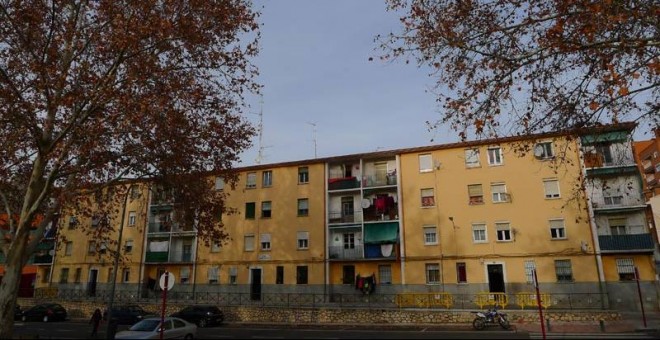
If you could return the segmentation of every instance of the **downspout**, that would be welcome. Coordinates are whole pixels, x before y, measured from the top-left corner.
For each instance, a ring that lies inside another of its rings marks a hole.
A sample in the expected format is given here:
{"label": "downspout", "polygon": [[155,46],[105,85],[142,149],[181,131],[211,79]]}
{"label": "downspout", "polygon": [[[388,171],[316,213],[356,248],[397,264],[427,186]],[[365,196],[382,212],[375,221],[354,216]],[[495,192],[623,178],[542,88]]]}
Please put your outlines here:
{"label": "downspout", "polygon": [[328,206],[329,202],[328,195],[328,174],[329,174],[327,161],[324,165],[324,175],[323,179],[324,185],[324,219],[324,242],[323,242],[325,249],[323,253],[324,263],[324,295],[327,303],[330,301],[329,294],[329,240],[328,211]]}
{"label": "downspout", "polygon": [[[594,247],[594,254],[597,267],[599,284],[599,293],[601,297],[601,308],[606,310],[608,303],[606,305],[606,299],[609,299],[609,296],[605,282],[602,258],[596,226],[595,217],[591,200],[586,189],[586,184],[584,192],[587,203],[587,209],[588,211],[590,228]],[[578,147],[578,158],[580,166],[582,180],[586,182],[588,178],[587,175],[586,166],[584,162],[584,152],[580,137],[579,136],[575,139]]]}
{"label": "downspout", "polygon": [[399,245],[400,256],[401,285],[402,290],[406,283],[405,276],[405,236],[403,224],[403,202],[401,189],[402,185],[402,173],[400,155],[396,155],[397,181],[397,189],[398,207],[397,207],[399,219],[399,224],[400,246]]}

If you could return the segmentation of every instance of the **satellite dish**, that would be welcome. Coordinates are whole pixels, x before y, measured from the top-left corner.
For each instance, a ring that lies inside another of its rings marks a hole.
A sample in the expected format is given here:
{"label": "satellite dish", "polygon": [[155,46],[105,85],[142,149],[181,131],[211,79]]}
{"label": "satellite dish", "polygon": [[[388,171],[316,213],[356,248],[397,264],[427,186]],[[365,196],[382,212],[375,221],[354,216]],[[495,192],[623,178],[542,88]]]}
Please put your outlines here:
{"label": "satellite dish", "polygon": [[363,199],[361,203],[361,207],[364,209],[369,208],[371,205],[371,203],[369,199]]}
{"label": "satellite dish", "polygon": [[540,158],[543,157],[544,151],[543,147],[541,144],[537,144],[534,149],[534,155],[536,158]]}
{"label": "satellite dish", "polygon": [[51,249],[51,251],[50,249],[48,253],[51,257],[52,256],[55,254],[55,250]]}

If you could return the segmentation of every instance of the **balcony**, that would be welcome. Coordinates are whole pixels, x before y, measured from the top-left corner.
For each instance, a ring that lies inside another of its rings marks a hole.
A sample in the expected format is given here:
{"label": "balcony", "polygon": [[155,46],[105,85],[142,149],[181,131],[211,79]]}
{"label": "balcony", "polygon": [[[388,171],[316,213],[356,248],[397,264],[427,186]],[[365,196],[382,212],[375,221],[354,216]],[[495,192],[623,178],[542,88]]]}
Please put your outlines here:
{"label": "balcony", "polygon": [[47,265],[52,264],[53,260],[53,256],[51,255],[35,255],[33,259],[32,263],[36,265]]}
{"label": "balcony", "polygon": [[395,174],[390,174],[383,176],[374,176],[376,175],[368,176],[363,176],[364,187],[376,187],[389,186],[393,186],[397,185],[397,179]]}
{"label": "balcony", "polygon": [[184,233],[193,232],[193,228],[189,227],[182,226],[176,223],[170,222],[149,222],[148,233]]}
{"label": "balcony", "polygon": [[341,246],[329,246],[329,258],[336,260],[346,260],[363,259],[363,245],[355,245],[351,248],[347,248],[346,244]]}
{"label": "balcony", "polygon": [[355,177],[347,177],[343,178],[334,178],[328,179],[328,191],[337,190],[346,190],[359,188],[360,184],[359,180]]}
{"label": "balcony", "polygon": [[330,211],[328,214],[330,224],[347,223],[358,223],[362,222],[363,218],[362,216],[362,212],[358,211],[354,211],[353,213],[346,213],[339,211]]}
{"label": "balcony", "polygon": [[616,211],[633,210],[645,208],[646,206],[643,199],[640,194],[638,198],[631,195],[606,196],[601,198],[597,200],[592,200],[592,205],[596,213],[597,212],[607,212]]}
{"label": "balcony", "polygon": [[653,252],[655,246],[651,234],[647,233],[641,234],[613,235],[602,235],[598,236],[601,250],[604,253],[619,253],[642,252]]}
{"label": "balcony", "polygon": [[173,252],[163,251],[147,251],[145,257],[145,263],[188,263],[193,262],[193,258],[192,253],[188,252],[172,251]]}
{"label": "balcony", "polygon": [[642,167],[644,172],[647,173],[652,173],[654,172],[654,168],[652,163],[651,160],[646,160],[642,161]]}

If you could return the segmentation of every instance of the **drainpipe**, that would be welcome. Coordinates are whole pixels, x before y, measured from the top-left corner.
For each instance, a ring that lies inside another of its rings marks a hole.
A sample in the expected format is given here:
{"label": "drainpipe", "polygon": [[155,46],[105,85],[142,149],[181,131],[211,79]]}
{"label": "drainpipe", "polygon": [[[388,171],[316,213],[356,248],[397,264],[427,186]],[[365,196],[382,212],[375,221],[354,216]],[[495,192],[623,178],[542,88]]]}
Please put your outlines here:
{"label": "drainpipe", "polygon": [[[602,258],[596,226],[595,216],[591,199],[585,189],[585,195],[587,199],[587,209],[588,211],[590,228],[594,247],[594,254],[597,266],[599,285],[599,291],[601,298],[601,308],[606,310],[606,306],[610,303],[606,304],[605,297],[609,298],[605,282]],[[576,141],[578,148],[578,157],[581,170],[581,176],[583,181],[588,180],[586,166],[584,162],[584,156],[583,147],[579,135],[576,139]]]}
{"label": "drainpipe", "polygon": [[401,286],[404,287],[406,282],[405,277],[405,236],[403,222],[403,204],[401,188],[402,178],[401,172],[402,172],[400,157],[400,155],[396,155],[397,181],[397,192],[398,202],[397,207],[399,219],[399,228],[400,242],[399,249],[400,253],[401,281]]}
{"label": "drainpipe", "polygon": [[144,275],[146,258],[147,244],[147,237],[149,226],[150,209],[152,197],[152,193],[151,184],[148,184],[147,189],[148,189],[147,196],[147,203],[145,206],[146,211],[144,215],[145,217],[144,228],[142,244],[140,260],[140,276],[138,282],[138,300],[141,299],[141,294],[144,283]]}
{"label": "drainpipe", "polygon": [[324,228],[325,226],[324,235],[324,242],[323,242],[325,249],[323,253],[324,263],[324,295],[327,303],[330,299],[329,294],[329,239],[328,214],[329,194],[328,177],[329,171],[328,169],[329,165],[327,161],[324,165],[324,193],[325,191],[324,200]]}

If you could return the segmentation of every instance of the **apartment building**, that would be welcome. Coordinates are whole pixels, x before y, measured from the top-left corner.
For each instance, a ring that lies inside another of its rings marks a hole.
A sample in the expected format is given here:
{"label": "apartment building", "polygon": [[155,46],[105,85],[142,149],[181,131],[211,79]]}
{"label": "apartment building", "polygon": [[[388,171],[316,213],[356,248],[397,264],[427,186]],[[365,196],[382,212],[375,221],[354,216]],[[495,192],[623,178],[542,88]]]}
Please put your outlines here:
{"label": "apartment building", "polygon": [[[231,212],[220,216],[227,238],[219,242],[205,243],[190,226],[174,224],[172,200],[168,193],[141,184],[140,194],[128,200],[123,240],[132,240],[131,255],[122,266],[117,286],[145,297],[158,295],[157,279],[167,270],[177,277],[174,291],[185,294],[208,293],[241,293],[256,301],[269,293],[321,293],[330,301],[343,294],[447,293],[466,299],[478,292],[511,294],[534,292],[534,270],[544,293],[582,296],[589,308],[636,308],[639,304],[635,281],[638,277],[647,296],[645,303],[650,310],[658,309],[656,294],[657,274],[653,253],[657,246],[645,210],[640,173],[634,161],[631,137],[635,124],[615,124],[592,129],[374,152],[238,168],[239,181],[231,188],[220,177],[210,176],[204,180],[227,195],[225,203]],[[99,287],[93,282],[108,282],[113,267],[91,255],[91,240],[74,228],[62,226],[59,230],[71,234],[72,244],[59,245],[53,280],[61,287]]]}

